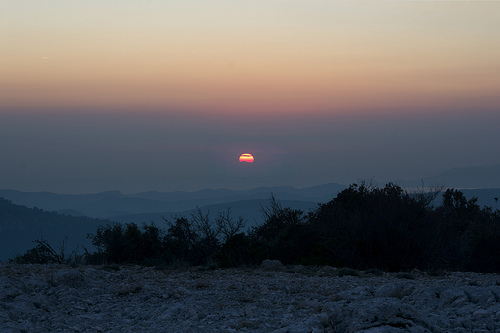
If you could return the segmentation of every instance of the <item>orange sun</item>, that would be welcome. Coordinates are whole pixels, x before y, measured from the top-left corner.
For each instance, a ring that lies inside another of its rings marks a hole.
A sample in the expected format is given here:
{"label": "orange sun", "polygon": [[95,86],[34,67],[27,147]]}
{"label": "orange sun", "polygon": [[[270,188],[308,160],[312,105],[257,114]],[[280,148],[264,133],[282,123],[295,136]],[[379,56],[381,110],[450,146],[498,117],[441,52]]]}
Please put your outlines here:
{"label": "orange sun", "polygon": [[252,163],[254,162],[254,157],[249,153],[243,153],[245,154],[241,154],[241,156],[239,158],[239,162],[243,162]]}

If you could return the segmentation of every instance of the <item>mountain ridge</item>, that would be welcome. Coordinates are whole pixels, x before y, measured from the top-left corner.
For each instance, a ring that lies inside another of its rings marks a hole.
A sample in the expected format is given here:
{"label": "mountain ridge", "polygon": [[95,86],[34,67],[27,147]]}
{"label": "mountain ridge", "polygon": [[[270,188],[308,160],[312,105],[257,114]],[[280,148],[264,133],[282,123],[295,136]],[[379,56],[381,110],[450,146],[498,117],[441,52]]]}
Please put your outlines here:
{"label": "mountain ridge", "polygon": [[278,200],[289,200],[322,202],[330,200],[347,186],[335,183],[330,183],[318,186],[322,191],[317,192],[312,188],[296,189],[290,186],[262,187],[248,190],[206,189],[193,192],[176,191],[172,192],[158,192],[152,191],[126,195],[118,191],[110,191],[91,194],[58,194],[47,192],[24,192],[13,190],[0,190],[0,196],[17,204],[24,205],[30,208],[38,207],[48,211],[60,211],[69,212],[74,211],[78,214],[83,214],[90,217],[99,218],[108,218],[119,215],[141,214],[155,212],[181,212],[200,206],[228,203],[241,200],[267,199],[273,194]]}
{"label": "mountain ridge", "polygon": [[494,164],[496,165],[484,166],[458,167],[446,170],[440,173],[436,176],[423,178],[419,180],[400,180],[396,181],[400,186],[407,187],[418,187],[422,185],[422,181],[426,186],[433,185],[442,185],[446,188],[467,189],[489,189],[500,188],[500,164]]}

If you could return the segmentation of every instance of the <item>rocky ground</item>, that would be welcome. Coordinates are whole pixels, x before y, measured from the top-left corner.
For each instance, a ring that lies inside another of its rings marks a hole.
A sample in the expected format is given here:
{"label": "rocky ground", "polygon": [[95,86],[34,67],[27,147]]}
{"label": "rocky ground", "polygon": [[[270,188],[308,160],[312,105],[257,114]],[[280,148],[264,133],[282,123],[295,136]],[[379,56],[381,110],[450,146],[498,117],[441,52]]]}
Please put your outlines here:
{"label": "rocky ground", "polygon": [[0,332],[237,332],[244,331],[269,332],[500,332],[500,276],[491,274],[455,273],[436,277],[419,272],[377,275],[369,272],[362,273],[358,276],[338,276],[339,270],[329,267],[306,268],[302,266],[284,267],[275,262],[266,262],[259,268],[222,269],[210,270],[200,268],[169,270],[131,266],[84,266],[73,268],[55,265],[23,265],[0,263]]}

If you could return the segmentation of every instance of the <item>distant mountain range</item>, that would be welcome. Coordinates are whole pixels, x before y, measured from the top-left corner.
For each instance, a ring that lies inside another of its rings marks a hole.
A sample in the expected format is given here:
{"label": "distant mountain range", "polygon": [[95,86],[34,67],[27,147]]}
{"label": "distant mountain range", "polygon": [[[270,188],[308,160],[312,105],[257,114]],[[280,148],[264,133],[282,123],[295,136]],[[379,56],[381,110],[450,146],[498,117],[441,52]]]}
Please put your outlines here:
{"label": "distant mountain range", "polygon": [[203,190],[195,192],[148,192],[129,195],[125,195],[117,191],[112,191],[93,194],[76,195],[58,194],[46,192],[24,192],[12,190],[0,190],[0,260],[6,260],[33,247],[33,240],[43,238],[47,240],[55,247],[68,235],[67,248],[69,252],[79,244],[92,249],[91,241],[86,238],[87,233],[94,233],[98,225],[120,222],[134,222],[138,224],[156,222],[160,228],[166,228],[163,218],[170,219],[175,216],[189,217],[197,206],[205,213],[210,212],[210,218],[215,218],[218,212],[225,211],[230,206],[232,217],[236,219],[240,216],[247,220],[246,229],[261,223],[262,219],[261,209],[267,205],[272,194],[279,200],[283,207],[289,207],[307,212],[316,208],[319,202],[326,202],[335,197],[345,186],[336,183],[304,189],[296,189],[292,187],[267,187],[243,191],[219,190]]}
{"label": "distant mountain range", "polygon": [[148,192],[126,195],[118,191],[112,191],[93,194],[74,195],[43,192],[23,192],[12,190],[0,190],[0,196],[17,204],[29,207],[37,207],[49,211],[53,211],[75,216],[83,216],[112,219],[117,216],[124,216],[137,214],[160,213],[170,214],[188,211],[198,207],[223,204],[227,205],[232,202],[258,200],[267,200],[273,195],[284,204],[289,201],[302,207],[301,201],[308,205],[331,200],[347,186],[333,183],[324,185],[301,189],[297,189],[289,186],[271,187],[264,187],[248,190],[237,191],[222,189],[207,189],[194,192]]}
{"label": "distant mountain range", "polygon": [[401,186],[406,187],[416,187],[421,186],[423,181],[426,186],[434,185],[438,184],[443,185],[447,188],[466,189],[487,189],[500,188],[500,163],[499,165],[487,166],[481,166],[462,168],[455,168],[445,171],[434,177],[430,177],[417,180],[400,180],[396,182]]}
{"label": "distant mountain range", "polygon": [[[243,200],[216,204],[200,207],[203,213],[209,213],[210,219],[216,219],[218,212],[226,212],[229,207],[232,218],[243,217],[246,221],[245,229],[248,229],[263,222],[262,208],[266,207],[269,203],[269,199],[253,199],[251,200]],[[154,222],[158,225],[164,224],[166,220],[170,221],[177,216],[183,216],[189,218],[196,208],[178,212],[164,212],[136,214],[122,215],[111,217],[113,221],[125,223],[129,222],[144,223]],[[301,210],[306,213],[312,211],[318,207],[318,202],[309,201],[287,200],[278,200],[283,207],[288,207]]]}
{"label": "distant mountain range", "polygon": [[[261,208],[267,205],[272,194],[283,206],[307,212],[313,210],[321,203],[329,201],[348,186],[334,183],[317,186],[299,189],[289,186],[267,187],[238,191],[223,189],[207,189],[194,192],[147,192],[125,195],[118,191],[111,191],[93,194],[59,194],[47,192],[24,192],[6,189],[0,191],[0,260],[4,260],[16,254],[21,254],[33,246],[32,240],[43,237],[56,245],[68,235],[68,248],[79,244],[91,247],[90,241],[84,236],[95,231],[98,225],[116,222],[134,222],[138,224],[153,222],[164,228],[164,218],[168,220],[175,216],[189,217],[196,207],[200,207],[204,213],[210,211],[210,217],[215,218],[217,213],[225,210],[230,207],[233,218],[242,217],[247,220],[247,228],[260,224],[262,220]],[[500,165],[490,167],[458,168],[446,171],[437,176],[416,181],[401,181],[395,182],[403,187],[413,188],[420,187],[423,181],[425,186],[440,185],[461,190],[467,198],[477,197],[480,205],[500,209]],[[442,200],[437,198],[436,205]]]}
{"label": "distant mountain range", "polygon": [[[145,192],[125,195],[118,191],[111,191],[93,194],[80,194],[76,195],[45,192],[24,192],[6,189],[0,190],[0,197],[10,200],[16,204],[40,208],[45,210],[58,212],[68,215],[122,220],[128,216],[155,213],[162,213],[167,214],[186,212],[194,208],[222,204],[226,206],[230,203],[253,200],[266,200],[273,194],[278,200],[302,207],[309,205],[329,201],[348,186],[335,183],[299,189],[289,186],[263,187],[247,190],[207,189],[191,192],[176,191],[172,192]],[[442,185],[448,188],[455,188],[463,190],[490,189],[500,188],[500,165],[450,169],[436,176],[412,181],[400,180],[395,182],[403,187],[410,188],[422,187],[422,181],[425,186]],[[485,193],[470,194],[481,198]],[[493,202],[486,200],[487,205]]]}

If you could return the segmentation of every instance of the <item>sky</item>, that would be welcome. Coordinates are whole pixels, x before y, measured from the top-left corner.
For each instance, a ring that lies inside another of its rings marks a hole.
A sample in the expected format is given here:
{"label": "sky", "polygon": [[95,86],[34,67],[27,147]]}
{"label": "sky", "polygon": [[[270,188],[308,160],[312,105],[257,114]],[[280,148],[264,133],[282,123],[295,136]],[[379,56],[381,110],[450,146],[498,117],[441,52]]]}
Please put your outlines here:
{"label": "sky", "polygon": [[[292,185],[299,188],[335,182],[347,185],[365,178],[381,182],[418,179],[434,176],[450,168],[500,164],[500,19],[500,1],[457,1],[213,0],[148,0],[71,0],[3,0],[0,4],[0,188],[65,193],[91,193],[116,189],[128,193],[147,191],[199,190],[205,188],[247,189],[262,186]],[[253,153],[254,163],[239,163],[241,153]]]}

